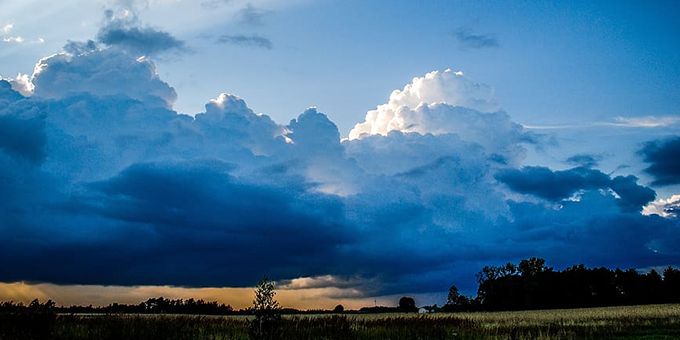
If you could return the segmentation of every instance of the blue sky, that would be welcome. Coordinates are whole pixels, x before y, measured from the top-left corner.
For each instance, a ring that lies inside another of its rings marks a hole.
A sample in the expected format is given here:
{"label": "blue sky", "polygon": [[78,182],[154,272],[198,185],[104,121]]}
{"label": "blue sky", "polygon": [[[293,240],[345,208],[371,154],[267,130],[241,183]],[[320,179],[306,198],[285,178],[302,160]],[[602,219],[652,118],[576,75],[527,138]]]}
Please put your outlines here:
{"label": "blue sky", "polygon": [[[256,23],[243,22],[238,12],[248,5],[235,0],[208,7],[181,1],[140,1],[137,6],[141,21],[165,30],[184,40],[191,51],[180,56],[167,56],[158,62],[160,74],[177,89],[179,96],[176,106],[179,111],[193,114],[202,110],[203,103],[215,93],[228,92],[243,96],[257,112],[265,112],[280,121],[289,120],[310,105],[316,105],[329,113],[344,135],[367,110],[384,101],[388,93],[411,78],[433,70],[453,68],[494,87],[502,107],[523,124],[578,123],[611,119],[618,116],[677,115],[680,57],[677,52],[679,24],[675,18],[677,2],[553,2],[375,1],[266,1],[250,3],[259,17]],[[29,39],[45,38],[45,44],[3,45],[1,72],[6,77],[18,72],[30,73],[36,59],[58,51],[66,41],[92,38],[103,19],[103,10],[114,2],[64,1],[47,4],[40,1],[6,1],[1,2],[0,23],[14,25],[14,32]],[[236,46],[214,43],[219,35],[259,35],[272,41],[272,49]],[[465,47],[455,36],[461,30],[471,35],[490,36],[498,42],[496,47]]]}
{"label": "blue sky", "polygon": [[[623,2],[341,1],[207,0],[91,1],[67,0],[56,2],[0,0],[0,113],[0,173],[1,215],[0,234],[14,243],[0,251],[0,259],[14,264],[0,273],[0,283],[41,282],[69,287],[74,284],[131,286],[244,287],[269,274],[292,292],[320,289],[324,304],[398,294],[419,294],[433,302],[455,281],[467,293],[474,293],[473,275],[481,266],[540,255],[558,267],[575,263],[643,268],[680,263],[680,253],[671,245],[680,238],[680,226],[676,214],[680,201],[680,90],[680,27],[677,2]],[[233,267],[229,273],[212,273],[214,267]],[[6,285],[0,297],[17,291]]]}

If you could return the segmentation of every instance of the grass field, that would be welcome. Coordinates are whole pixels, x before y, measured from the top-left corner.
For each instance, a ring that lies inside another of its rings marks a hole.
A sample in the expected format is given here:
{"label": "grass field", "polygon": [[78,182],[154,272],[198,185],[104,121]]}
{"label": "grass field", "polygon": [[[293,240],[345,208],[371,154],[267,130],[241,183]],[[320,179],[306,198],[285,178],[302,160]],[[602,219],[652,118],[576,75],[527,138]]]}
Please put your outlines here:
{"label": "grass field", "polygon": [[[482,338],[497,339],[606,338],[625,338],[672,339],[680,338],[680,305],[648,305],[583,309],[439,314],[357,314],[286,316],[271,329],[271,338],[302,339],[464,339]],[[244,317],[157,315],[60,315],[56,316],[24,315],[0,315],[0,339],[250,339],[249,329],[252,318]]]}

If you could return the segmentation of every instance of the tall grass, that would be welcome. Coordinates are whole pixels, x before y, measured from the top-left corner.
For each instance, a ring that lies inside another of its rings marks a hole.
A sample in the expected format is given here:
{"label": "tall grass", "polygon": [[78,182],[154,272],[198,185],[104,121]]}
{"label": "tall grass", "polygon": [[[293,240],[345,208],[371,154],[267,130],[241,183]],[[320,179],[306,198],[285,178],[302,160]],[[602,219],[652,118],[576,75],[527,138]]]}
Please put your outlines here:
{"label": "tall grass", "polygon": [[[273,325],[267,337],[271,339],[379,339],[383,340],[416,339],[516,339],[589,338],[593,339],[646,337],[655,338],[680,338],[680,305],[649,305],[643,306],[509,312],[495,312],[436,314],[353,314],[286,316]],[[210,339],[249,339],[249,328],[252,318],[228,316],[134,315],[54,315],[6,314],[0,316],[0,339]]]}

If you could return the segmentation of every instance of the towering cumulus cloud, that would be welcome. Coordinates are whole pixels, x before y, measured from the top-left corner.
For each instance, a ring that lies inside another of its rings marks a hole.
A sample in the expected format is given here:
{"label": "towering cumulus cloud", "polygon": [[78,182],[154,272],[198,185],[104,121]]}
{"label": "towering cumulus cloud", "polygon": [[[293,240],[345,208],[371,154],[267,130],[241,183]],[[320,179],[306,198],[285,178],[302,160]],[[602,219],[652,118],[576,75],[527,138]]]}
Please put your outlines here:
{"label": "towering cumulus cloud", "polygon": [[35,97],[52,98],[62,98],[79,94],[88,94],[100,96],[120,96],[161,105],[170,108],[176,99],[176,94],[173,88],[158,78],[154,64],[145,58],[135,58],[122,50],[113,48],[103,50],[99,50],[92,46],[93,50],[81,50],[75,55],[64,53],[42,59],[36,66],[32,79]]}
{"label": "towering cumulus cloud", "polygon": [[492,89],[486,85],[477,83],[464,76],[462,72],[456,72],[449,69],[442,72],[434,71],[429,73],[424,76],[415,78],[401,90],[396,90],[392,92],[387,103],[381,105],[366,114],[365,122],[358,124],[350,131],[349,138],[354,139],[367,135],[379,134],[384,135],[391,131],[429,133],[464,132],[466,127],[475,127],[473,121],[498,119],[499,126],[503,126],[508,117],[502,114],[492,115],[485,115],[480,112],[495,112],[500,108],[495,100]]}
{"label": "towering cumulus cloud", "polygon": [[[490,88],[453,71],[432,72],[393,92],[388,102],[369,112],[344,141],[334,122],[316,108],[309,108],[285,125],[250,109],[242,98],[221,93],[193,117],[174,112],[175,90],[159,78],[153,63],[123,41],[152,33],[122,25],[100,32],[100,42],[70,43],[63,52],[40,60],[30,80],[0,83],[0,281],[33,281],[88,284],[219,286],[246,286],[265,275],[291,283],[314,282],[314,286],[349,286],[355,296],[443,291],[454,280],[464,289],[472,289],[474,273],[483,265],[534,255],[546,256],[555,266],[574,263],[646,267],[680,263],[680,226],[674,212],[640,214],[640,208],[654,199],[655,193],[632,176],[611,177],[593,166],[554,170],[544,167],[524,167],[524,153],[541,141],[501,111]],[[647,146],[645,156],[656,165],[671,149],[670,144]],[[664,182],[672,182],[671,166],[657,166],[648,170]]]}

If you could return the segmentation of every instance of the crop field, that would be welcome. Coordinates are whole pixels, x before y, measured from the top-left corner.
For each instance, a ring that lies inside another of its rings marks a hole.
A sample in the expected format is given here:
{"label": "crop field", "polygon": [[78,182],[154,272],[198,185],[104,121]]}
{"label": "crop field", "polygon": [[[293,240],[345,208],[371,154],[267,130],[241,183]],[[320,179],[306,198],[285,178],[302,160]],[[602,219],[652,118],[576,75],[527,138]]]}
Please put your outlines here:
{"label": "crop field", "polygon": [[[533,311],[420,314],[361,314],[309,315],[284,316],[281,320],[269,325],[269,329],[259,338],[278,339],[502,339],[510,338],[517,339],[622,338],[673,339],[680,338],[680,304],[656,305]],[[257,338],[252,333],[253,318],[240,316],[116,315],[0,315],[0,339],[248,339]]]}

